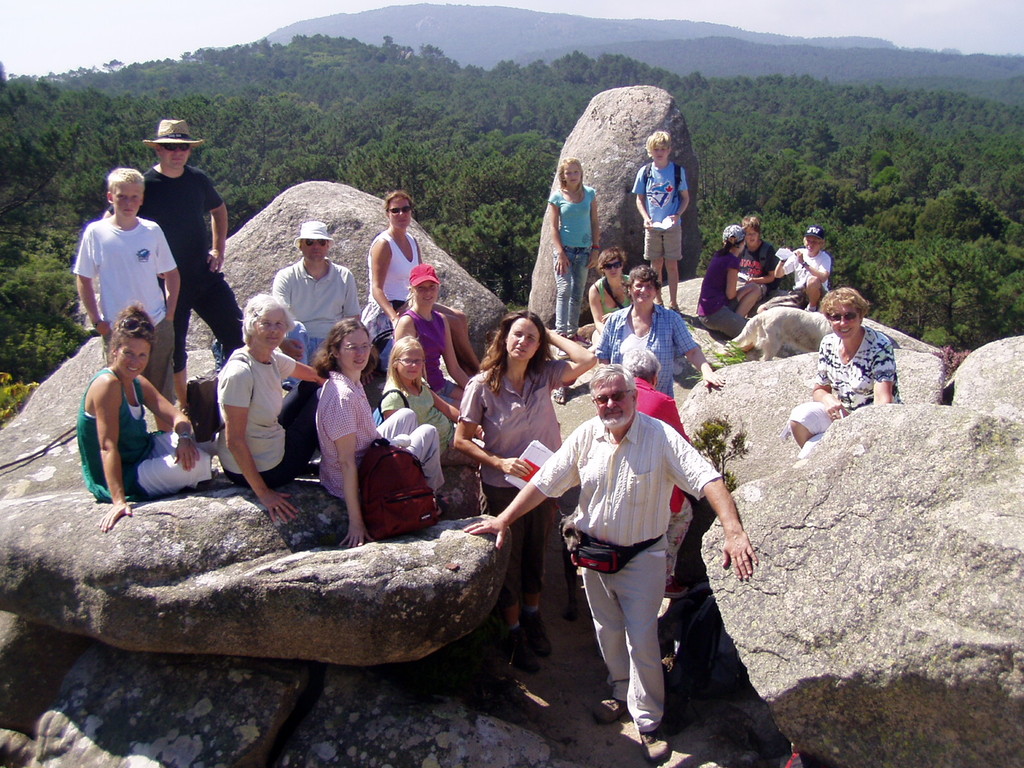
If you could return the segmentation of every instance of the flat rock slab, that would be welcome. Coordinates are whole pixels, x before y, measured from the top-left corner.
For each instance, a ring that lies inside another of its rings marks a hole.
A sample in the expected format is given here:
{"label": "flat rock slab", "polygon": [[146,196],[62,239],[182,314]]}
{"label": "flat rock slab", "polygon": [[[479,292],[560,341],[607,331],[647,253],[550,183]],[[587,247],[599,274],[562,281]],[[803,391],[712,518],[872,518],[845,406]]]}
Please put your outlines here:
{"label": "flat rock slab", "polygon": [[839,768],[949,768],[964,766],[1019,766],[1024,746],[1024,556],[1024,426],[957,407],[908,405],[865,408],[833,426],[811,457],[788,471],[740,486],[734,497],[762,562],[753,580],[743,586],[720,568],[721,527],[715,526],[704,539],[704,554],[725,622],[758,693],[768,701],[781,730],[803,749]]}
{"label": "flat rock slab", "polygon": [[[278,528],[246,497],[227,487],[221,495],[189,496],[148,503],[105,535],[97,528],[97,505],[82,491],[0,501],[0,609],[65,632],[85,635],[126,650],[307,659],[347,665],[369,665],[419,659],[476,628],[495,604],[506,566],[507,550],[496,550],[491,539],[462,533],[466,521],[446,521],[413,535],[348,550],[333,548],[345,526],[343,507],[339,499]],[[307,492],[321,498],[326,493],[311,482]],[[301,495],[294,497],[301,509],[308,508]]]}

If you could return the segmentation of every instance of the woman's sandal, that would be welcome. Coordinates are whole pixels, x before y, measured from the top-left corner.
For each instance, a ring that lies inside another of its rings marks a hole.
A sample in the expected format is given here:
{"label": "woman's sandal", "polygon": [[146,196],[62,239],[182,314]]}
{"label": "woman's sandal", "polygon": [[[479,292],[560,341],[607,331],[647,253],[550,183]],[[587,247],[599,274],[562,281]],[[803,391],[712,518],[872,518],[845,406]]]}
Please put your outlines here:
{"label": "woman's sandal", "polygon": [[558,387],[553,390],[552,398],[555,403],[563,406],[567,400],[567,391],[566,387]]}

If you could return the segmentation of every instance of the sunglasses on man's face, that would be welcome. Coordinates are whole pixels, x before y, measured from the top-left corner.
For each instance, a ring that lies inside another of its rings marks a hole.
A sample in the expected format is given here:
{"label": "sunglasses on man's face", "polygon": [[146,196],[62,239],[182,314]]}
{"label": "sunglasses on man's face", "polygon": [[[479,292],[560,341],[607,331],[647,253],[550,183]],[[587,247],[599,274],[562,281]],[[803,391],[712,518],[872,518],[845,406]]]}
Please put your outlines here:
{"label": "sunglasses on man's face", "polygon": [[163,143],[159,146],[165,150],[171,152],[179,152],[188,151],[192,148],[190,144],[173,144]]}
{"label": "sunglasses on man's face", "polygon": [[592,400],[599,405],[606,405],[609,401],[614,402],[620,402],[629,392],[624,390],[606,394],[592,395]]}
{"label": "sunglasses on man's face", "polygon": [[330,242],[328,240],[318,239],[304,239],[303,242],[306,246],[322,245],[326,245]]}
{"label": "sunglasses on man's face", "polygon": [[392,207],[387,210],[393,215],[397,215],[411,212],[412,208],[412,205],[406,205],[399,207]]}
{"label": "sunglasses on man's face", "polygon": [[858,313],[854,312],[841,313],[843,314],[833,313],[826,314],[827,319],[831,322],[845,321],[850,322],[858,317]]}

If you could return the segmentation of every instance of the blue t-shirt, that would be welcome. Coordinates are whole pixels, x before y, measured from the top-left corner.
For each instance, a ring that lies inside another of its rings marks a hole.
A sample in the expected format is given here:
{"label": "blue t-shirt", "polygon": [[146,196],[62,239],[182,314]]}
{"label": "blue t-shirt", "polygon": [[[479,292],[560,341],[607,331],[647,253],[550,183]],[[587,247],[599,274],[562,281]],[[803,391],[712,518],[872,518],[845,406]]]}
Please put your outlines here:
{"label": "blue t-shirt", "polygon": [[559,235],[563,246],[579,248],[583,248],[592,246],[591,207],[596,197],[596,191],[591,187],[583,186],[584,195],[582,201],[578,203],[570,202],[563,194],[561,190],[554,191],[547,202],[558,207],[560,211],[560,222]]}
{"label": "blue t-shirt", "polygon": [[[647,210],[653,222],[660,222],[669,216],[679,213],[681,208],[681,191],[688,190],[685,171],[681,166],[679,189],[676,188],[676,165],[670,161],[663,169],[656,169],[652,162],[642,166],[637,173],[632,193],[646,195]],[[650,173],[645,185],[644,176],[649,167]]]}

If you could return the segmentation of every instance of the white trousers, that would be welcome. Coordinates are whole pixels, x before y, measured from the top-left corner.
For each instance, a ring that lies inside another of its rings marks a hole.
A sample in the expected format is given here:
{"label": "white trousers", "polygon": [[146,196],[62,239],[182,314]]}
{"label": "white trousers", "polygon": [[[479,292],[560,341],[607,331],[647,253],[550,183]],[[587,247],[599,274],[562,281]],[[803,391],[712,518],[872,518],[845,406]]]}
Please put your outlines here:
{"label": "white trousers", "polygon": [[404,448],[416,456],[421,463],[426,481],[435,492],[445,483],[441,466],[439,436],[436,428],[431,425],[420,425],[415,412],[407,408],[403,408],[396,411],[377,427],[378,434],[394,444]]}
{"label": "white trousers", "polygon": [[153,498],[174,494],[186,487],[194,488],[198,483],[211,479],[211,455],[200,449],[198,458],[191,471],[185,470],[183,466],[175,462],[178,437],[176,433],[164,433],[154,435],[153,446],[148,457],[137,466],[137,474],[140,485]]}
{"label": "white trousers", "polygon": [[590,569],[583,569],[584,586],[594,622],[598,643],[609,674],[608,679],[614,698],[626,701],[631,716],[640,731],[650,731],[660,725],[664,710],[664,677],[657,631],[658,617],[664,591],[665,571],[665,545],[663,540],[636,555],[619,573],[603,574]]}

